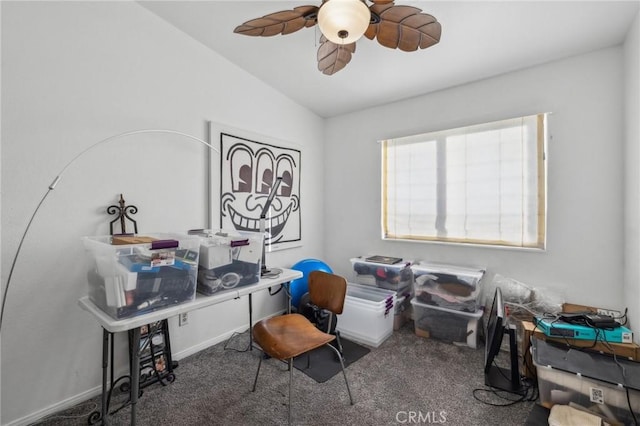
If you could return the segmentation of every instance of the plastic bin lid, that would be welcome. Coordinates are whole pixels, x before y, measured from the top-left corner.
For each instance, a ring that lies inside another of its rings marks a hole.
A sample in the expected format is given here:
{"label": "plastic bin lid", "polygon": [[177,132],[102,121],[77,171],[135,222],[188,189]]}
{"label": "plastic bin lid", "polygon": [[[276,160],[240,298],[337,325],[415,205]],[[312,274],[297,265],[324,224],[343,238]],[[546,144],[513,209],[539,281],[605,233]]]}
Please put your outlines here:
{"label": "plastic bin lid", "polygon": [[381,267],[385,267],[395,269],[402,269],[410,267],[413,262],[413,260],[404,259],[400,262],[394,264],[386,263],[380,263],[368,261],[365,259],[369,256],[361,256],[363,257],[351,258],[350,260],[352,264],[359,263],[363,263],[369,265],[375,265]]}
{"label": "plastic bin lid", "polygon": [[347,285],[347,292],[355,290],[365,291],[373,293],[377,293],[387,295],[391,295],[396,294],[396,291],[375,286],[371,285],[364,284],[360,284],[348,282]]}
{"label": "plastic bin lid", "polygon": [[451,309],[446,308],[434,305],[426,304],[419,301],[414,298],[409,302],[413,305],[422,308],[431,309],[445,312],[457,315],[465,316],[475,318],[480,318],[483,314],[483,310],[479,309],[475,312],[468,312]]}
{"label": "plastic bin lid", "polygon": [[449,264],[432,263],[424,262],[419,262],[411,266],[412,270],[422,272],[445,273],[453,275],[458,275],[475,276],[479,278],[483,276],[485,272],[485,268],[453,265]]}

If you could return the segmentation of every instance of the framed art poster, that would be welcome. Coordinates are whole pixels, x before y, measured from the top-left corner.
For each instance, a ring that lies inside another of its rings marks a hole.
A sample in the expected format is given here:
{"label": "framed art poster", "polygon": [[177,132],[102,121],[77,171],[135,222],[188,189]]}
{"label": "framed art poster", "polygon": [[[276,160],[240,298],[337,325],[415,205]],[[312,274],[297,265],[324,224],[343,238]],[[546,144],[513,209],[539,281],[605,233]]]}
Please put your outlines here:
{"label": "framed art poster", "polygon": [[281,181],[265,216],[265,242],[269,251],[300,246],[302,238],[301,231],[300,187],[301,169],[301,150],[276,144],[272,141],[258,140],[262,137],[248,137],[241,132],[221,131],[217,135],[220,139],[220,195],[219,200],[220,228],[256,232],[260,232],[260,217],[278,177]]}

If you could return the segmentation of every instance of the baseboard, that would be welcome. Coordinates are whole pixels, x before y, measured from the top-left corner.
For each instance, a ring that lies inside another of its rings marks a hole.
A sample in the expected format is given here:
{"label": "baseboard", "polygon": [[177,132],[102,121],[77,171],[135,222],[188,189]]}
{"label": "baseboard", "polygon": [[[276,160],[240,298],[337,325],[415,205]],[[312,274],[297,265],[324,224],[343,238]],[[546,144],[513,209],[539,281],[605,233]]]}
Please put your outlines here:
{"label": "baseboard", "polygon": [[[227,340],[235,334],[244,332],[248,329],[248,325],[244,325],[237,328],[215,337],[204,341],[198,344],[172,354],[172,359],[178,361],[182,359],[195,354],[210,347],[223,342]],[[269,317],[273,316],[280,315],[286,312],[284,309],[266,317],[265,318]],[[264,318],[259,318],[256,322],[260,320]]]}
{"label": "baseboard", "polygon": [[[26,426],[34,423],[48,416],[70,408],[80,404],[100,395],[102,391],[102,384],[99,385],[69,398],[63,400],[23,417],[6,424],[2,426]],[[247,324],[223,334],[207,340],[176,353],[172,353],[172,359],[179,360],[187,357],[229,339],[235,333],[239,333],[247,330]],[[267,317],[283,314],[286,310],[281,310]],[[94,409],[87,409],[87,420],[89,415]],[[100,406],[98,405],[95,410],[99,410]],[[176,379],[179,380],[179,372]]]}
{"label": "baseboard", "polygon": [[[15,420],[3,426],[24,426],[32,424],[43,419],[48,416],[73,407],[100,395],[102,391],[102,385],[98,386],[71,397],[24,417]],[[88,406],[86,413],[86,419],[88,422],[88,418],[91,413],[96,410],[100,410],[100,406],[96,405],[95,407]]]}
{"label": "baseboard", "polygon": [[172,354],[172,359],[176,360],[180,360],[187,357],[195,354],[210,347],[223,342],[227,340],[236,333],[240,333],[246,330],[248,326],[243,326],[236,329],[215,337],[211,339],[206,340],[196,345],[190,347],[178,352]]}

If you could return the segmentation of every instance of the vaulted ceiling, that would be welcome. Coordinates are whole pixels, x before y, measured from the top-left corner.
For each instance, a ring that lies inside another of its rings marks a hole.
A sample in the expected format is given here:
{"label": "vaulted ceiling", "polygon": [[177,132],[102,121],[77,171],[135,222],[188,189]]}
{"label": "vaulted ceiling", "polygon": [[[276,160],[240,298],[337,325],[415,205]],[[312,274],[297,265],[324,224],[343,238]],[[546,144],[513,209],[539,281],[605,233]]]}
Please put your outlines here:
{"label": "vaulted ceiling", "polygon": [[436,17],[443,27],[440,43],[427,49],[409,52],[390,49],[364,37],[357,41],[353,58],[346,68],[331,76],[323,75],[317,68],[317,52],[321,35],[317,26],[302,29],[292,34],[269,37],[249,37],[233,33],[235,26],[251,19],[302,5],[320,5],[321,0],[269,1],[140,1],[141,5],[210,48],[264,82],[323,117],[329,117],[412,97],[566,57],[616,45],[623,42],[639,10],[640,0],[616,1],[412,1],[396,0],[396,4],[413,6]]}

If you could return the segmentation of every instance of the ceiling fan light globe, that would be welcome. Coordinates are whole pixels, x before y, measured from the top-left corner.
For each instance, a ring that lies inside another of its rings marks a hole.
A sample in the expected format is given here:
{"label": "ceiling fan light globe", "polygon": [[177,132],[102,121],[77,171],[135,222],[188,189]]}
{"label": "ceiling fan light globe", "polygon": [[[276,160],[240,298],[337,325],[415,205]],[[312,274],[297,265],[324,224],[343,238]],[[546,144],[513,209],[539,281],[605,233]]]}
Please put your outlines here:
{"label": "ceiling fan light globe", "polygon": [[336,44],[349,44],[358,40],[365,32],[369,25],[371,17],[370,11],[366,4],[360,0],[327,0],[320,8],[318,12],[318,24],[322,33],[327,39]]}

